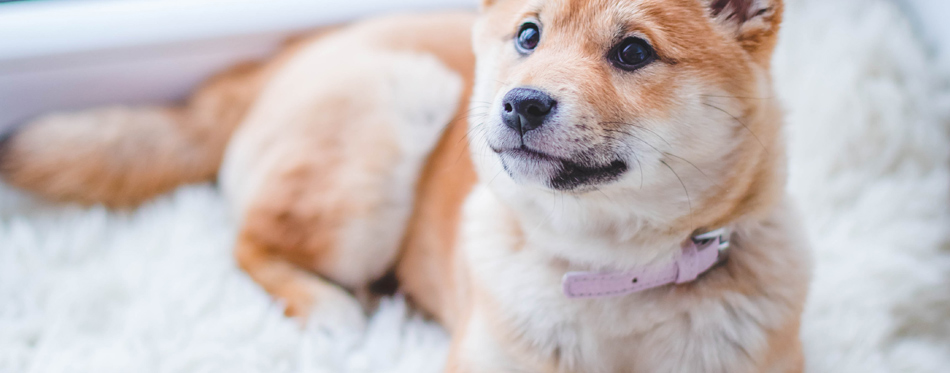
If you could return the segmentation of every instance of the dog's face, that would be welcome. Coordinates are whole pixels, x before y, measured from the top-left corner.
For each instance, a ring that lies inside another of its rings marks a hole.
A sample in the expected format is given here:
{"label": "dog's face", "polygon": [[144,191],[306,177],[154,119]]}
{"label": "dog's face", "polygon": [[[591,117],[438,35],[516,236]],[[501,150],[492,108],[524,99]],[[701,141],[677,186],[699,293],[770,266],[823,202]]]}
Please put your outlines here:
{"label": "dog's face", "polygon": [[754,174],[755,160],[775,143],[777,125],[760,125],[762,112],[772,110],[767,66],[781,13],[780,0],[500,0],[486,2],[483,17],[475,28],[474,41],[478,62],[470,133],[474,160],[483,178],[492,179],[508,176],[512,188],[575,195],[638,196],[676,203],[700,204],[703,197],[748,181],[736,175]]}

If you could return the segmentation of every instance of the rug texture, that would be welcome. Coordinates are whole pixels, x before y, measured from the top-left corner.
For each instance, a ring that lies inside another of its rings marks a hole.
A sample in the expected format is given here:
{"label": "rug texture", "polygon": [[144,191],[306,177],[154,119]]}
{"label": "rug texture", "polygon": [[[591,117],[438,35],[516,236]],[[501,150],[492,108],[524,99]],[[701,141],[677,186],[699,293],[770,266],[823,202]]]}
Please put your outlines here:
{"label": "rug texture", "polygon": [[[950,67],[930,57],[900,8],[890,0],[791,0],[774,67],[778,94],[787,111],[790,158],[790,189],[800,204],[815,251],[816,267],[802,332],[810,372],[946,372],[950,362],[950,111]],[[448,337],[438,326],[413,314],[399,297],[385,300],[363,332],[325,326],[302,329],[282,316],[280,307],[238,269],[230,253],[236,226],[213,185],[187,186],[130,212],[47,204],[0,185],[0,372],[271,372],[438,372],[446,359]]]}

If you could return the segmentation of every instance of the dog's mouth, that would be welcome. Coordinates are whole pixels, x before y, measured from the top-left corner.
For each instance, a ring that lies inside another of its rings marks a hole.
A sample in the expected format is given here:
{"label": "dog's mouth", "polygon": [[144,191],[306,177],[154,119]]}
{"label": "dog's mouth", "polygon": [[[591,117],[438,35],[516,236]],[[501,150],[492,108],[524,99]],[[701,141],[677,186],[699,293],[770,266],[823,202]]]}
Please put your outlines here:
{"label": "dog's mouth", "polygon": [[615,160],[605,165],[586,165],[573,161],[556,157],[527,147],[523,145],[521,147],[506,149],[491,149],[500,156],[505,170],[514,178],[516,172],[536,175],[547,178],[546,183],[553,189],[564,191],[574,191],[598,184],[603,184],[617,179],[628,169],[627,163],[621,160]]}

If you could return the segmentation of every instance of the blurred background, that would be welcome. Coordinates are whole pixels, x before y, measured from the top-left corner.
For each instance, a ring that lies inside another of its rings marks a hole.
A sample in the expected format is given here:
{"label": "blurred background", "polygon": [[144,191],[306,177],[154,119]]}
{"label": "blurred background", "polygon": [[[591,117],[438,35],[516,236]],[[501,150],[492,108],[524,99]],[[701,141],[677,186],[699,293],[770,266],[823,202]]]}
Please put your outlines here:
{"label": "blurred background", "polygon": [[[785,106],[789,149],[789,190],[800,206],[815,253],[815,275],[802,327],[809,372],[945,373],[950,365],[950,21],[950,0],[786,0],[786,18],[773,66],[777,96]],[[417,317],[398,296],[383,303],[365,335],[347,336],[300,329],[233,263],[231,251],[236,228],[227,206],[212,183],[184,187],[132,211],[42,204],[0,182],[0,372],[404,372],[440,372],[447,352],[447,337],[437,325]],[[207,76],[239,61],[268,57],[288,36],[324,25],[345,22],[376,14],[450,8],[476,9],[477,0],[0,0],[0,132],[43,112],[71,110],[106,104],[140,104],[180,100]]]}
{"label": "blurred background", "polygon": [[[267,56],[289,35],[322,25],[343,22],[369,15],[389,12],[447,8],[476,8],[479,0],[44,0],[18,1],[0,0],[0,130],[44,111],[80,108],[104,103],[142,103],[180,99],[193,87],[210,74],[238,61]],[[915,27],[926,39],[935,53],[948,54],[950,48],[950,0],[897,0],[915,22]]]}
{"label": "blurred background", "polygon": [[0,1],[0,130],[44,111],[81,108],[106,103],[145,103],[180,99],[196,85],[211,74],[239,61],[266,57],[275,51],[286,37],[323,25],[339,23],[375,14],[448,8],[476,8],[479,0],[34,0],[30,1]]}

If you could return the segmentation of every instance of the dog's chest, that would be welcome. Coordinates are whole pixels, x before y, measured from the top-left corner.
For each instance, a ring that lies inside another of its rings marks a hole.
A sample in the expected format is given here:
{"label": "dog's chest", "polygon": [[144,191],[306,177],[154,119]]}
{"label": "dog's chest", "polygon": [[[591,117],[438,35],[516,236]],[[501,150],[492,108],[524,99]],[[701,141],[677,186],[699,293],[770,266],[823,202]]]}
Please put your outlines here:
{"label": "dog's chest", "polygon": [[551,258],[532,246],[531,240],[516,234],[498,211],[491,211],[497,202],[487,198],[468,205],[464,222],[461,249],[471,274],[471,288],[477,289],[473,314],[485,328],[501,335],[479,337],[483,343],[501,345],[502,349],[527,352],[511,356],[508,365],[526,363],[528,367],[545,366],[544,370],[588,372],[634,372],[719,371],[744,372],[748,364],[735,344],[729,345],[722,335],[732,333],[735,339],[762,340],[761,330],[722,316],[728,306],[713,300],[697,302],[673,295],[673,290],[667,287],[620,297],[588,299],[569,299],[562,293],[561,280],[567,268],[552,262]]}
{"label": "dog's chest", "polygon": [[487,322],[507,331],[509,335],[516,336],[515,340],[503,342],[523,346],[538,358],[564,368],[574,367],[586,372],[620,372],[619,367],[632,367],[637,365],[637,356],[644,351],[643,345],[656,325],[678,323],[677,316],[663,311],[661,306],[652,302],[650,297],[636,295],[614,298],[586,300],[569,299],[562,294],[560,283],[561,271],[540,264],[544,258],[533,258],[534,254],[528,250],[511,254],[499,246],[489,248],[472,241],[473,245],[483,247],[470,264],[473,274],[473,287],[480,289],[487,298],[475,300],[499,306],[482,310],[480,304],[475,305],[478,317],[485,317]]}

